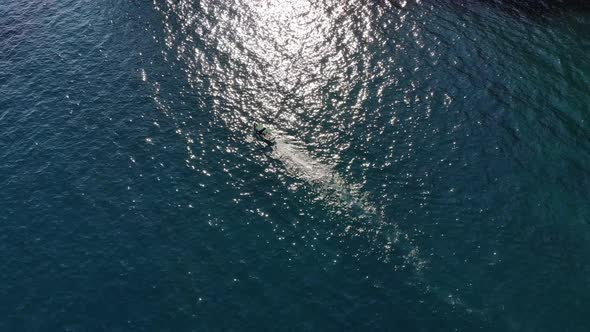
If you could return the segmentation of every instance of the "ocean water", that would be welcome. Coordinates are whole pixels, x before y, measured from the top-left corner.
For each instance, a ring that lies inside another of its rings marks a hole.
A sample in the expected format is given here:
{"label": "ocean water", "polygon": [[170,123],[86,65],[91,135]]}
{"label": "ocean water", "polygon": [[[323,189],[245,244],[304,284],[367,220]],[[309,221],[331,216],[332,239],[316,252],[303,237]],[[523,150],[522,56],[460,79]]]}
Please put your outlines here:
{"label": "ocean water", "polygon": [[[590,319],[590,12],[583,1],[418,1],[286,0],[22,1],[0,0],[0,331],[589,331]],[[272,148],[252,137],[252,125],[258,121],[272,128],[278,141]]]}

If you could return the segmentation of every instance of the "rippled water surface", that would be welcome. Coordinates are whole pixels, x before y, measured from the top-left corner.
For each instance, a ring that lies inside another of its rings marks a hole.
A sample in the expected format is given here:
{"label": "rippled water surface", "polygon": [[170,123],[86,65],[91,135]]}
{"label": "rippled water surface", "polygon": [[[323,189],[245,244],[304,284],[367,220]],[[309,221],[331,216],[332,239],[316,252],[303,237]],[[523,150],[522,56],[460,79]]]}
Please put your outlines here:
{"label": "rippled water surface", "polygon": [[[588,331],[590,327],[590,126],[590,12],[584,2],[275,0],[29,1],[0,0],[0,255],[0,331]],[[252,127],[257,121],[273,129],[277,144],[268,146],[254,137]]]}

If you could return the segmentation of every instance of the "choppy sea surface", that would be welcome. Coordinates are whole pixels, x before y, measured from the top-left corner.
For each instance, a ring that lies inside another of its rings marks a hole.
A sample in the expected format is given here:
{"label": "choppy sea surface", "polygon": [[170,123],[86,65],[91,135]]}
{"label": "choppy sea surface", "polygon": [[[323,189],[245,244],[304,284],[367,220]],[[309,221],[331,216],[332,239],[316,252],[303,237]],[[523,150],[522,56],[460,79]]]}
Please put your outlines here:
{"label": "choppy sea surface", "polygon": [[[0,331],[590,331],[590,11],[582,1],[418,1],[288,0],[0,1]],[[257,121],[274,129],[277,145],[270,147],[253,137],[252,126]]]}

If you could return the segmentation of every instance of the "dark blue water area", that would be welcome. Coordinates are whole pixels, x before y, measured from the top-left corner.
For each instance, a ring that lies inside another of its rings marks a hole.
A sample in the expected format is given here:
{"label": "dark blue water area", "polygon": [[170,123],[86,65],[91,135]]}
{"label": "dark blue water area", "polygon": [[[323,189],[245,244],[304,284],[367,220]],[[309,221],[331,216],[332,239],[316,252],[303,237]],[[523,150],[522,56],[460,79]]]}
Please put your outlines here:
{"label": "dark blue water area", "polygon": [[[590,216],[589,39],[590,16],[581,6],[558,2],[538,7],[505,1],[464,3],[455,1],[390,2],[316,1],[40,1],[28,3],[0,0],[0,256],[0,331],[314,331],[587,331],[590,327]],[[271,148],[252,137],[251,125],[258,120],[274,128],[278,143]]]}

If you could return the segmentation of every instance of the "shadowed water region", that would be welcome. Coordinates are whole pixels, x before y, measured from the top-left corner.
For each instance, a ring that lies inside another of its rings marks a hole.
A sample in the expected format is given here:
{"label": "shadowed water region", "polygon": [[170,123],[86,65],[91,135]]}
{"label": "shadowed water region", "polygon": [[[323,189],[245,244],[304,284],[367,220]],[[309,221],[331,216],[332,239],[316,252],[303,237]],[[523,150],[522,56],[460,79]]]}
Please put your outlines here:
{"label": "shadowed water region", "polygon": [[[583,1],[400,1],[264,0],[44,1],[29,2],[0,0],[0,228],[2,267],[0,275],[0,331],[588,331],[590,299],[590,127],[590,57],[590,12]],[[273,129],[277,144],[270,146],[254,137],[252,127],[257,121]]]}

